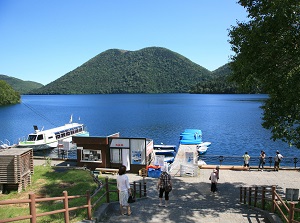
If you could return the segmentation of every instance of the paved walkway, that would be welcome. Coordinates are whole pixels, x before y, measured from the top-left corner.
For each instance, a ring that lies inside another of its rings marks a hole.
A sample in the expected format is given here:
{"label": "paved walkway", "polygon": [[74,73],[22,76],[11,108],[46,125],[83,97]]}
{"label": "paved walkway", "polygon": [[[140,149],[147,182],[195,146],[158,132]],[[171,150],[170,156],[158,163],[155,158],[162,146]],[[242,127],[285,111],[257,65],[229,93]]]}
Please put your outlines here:
{"label": "paved walkway", "polygon": [[[214,194],[210,192],[210,182],[208,179],[212,170],[208,169],[201,169],[198,177],[173,177],[174,190],[170,193],[170,207],[159,207],[158,193],[156,189],[156,185],[157,179],[147,177],[148,198],[139,200],[131,205],[132,211],[132,216],[121,216],[119,210],[119,203],[114,203],[111,210],[102,222],[163,222],[168,223],[177,222],[194,223],[192,222],[215,223],[240,223],[270,222],[259,210],[249,208],[245,205],[239,204],[239,186],[250,186],[277,185],[277,189],[280,193],[284,193],[286,188],[296,188],[300,189],[300,182],[299,184],[300,175],[300,171],[281,171],[277,172],[271,171],[267,171],[261,172],[256,170],[246,171],[220,170],[220,179],[218,185],[218,192]],[[141,180],[141,177],[134,174],[129,174],[130,182]],[[112,175],[107,174],[108,177],[117,177]],[[275,222],[281,222],[277,220]]]}

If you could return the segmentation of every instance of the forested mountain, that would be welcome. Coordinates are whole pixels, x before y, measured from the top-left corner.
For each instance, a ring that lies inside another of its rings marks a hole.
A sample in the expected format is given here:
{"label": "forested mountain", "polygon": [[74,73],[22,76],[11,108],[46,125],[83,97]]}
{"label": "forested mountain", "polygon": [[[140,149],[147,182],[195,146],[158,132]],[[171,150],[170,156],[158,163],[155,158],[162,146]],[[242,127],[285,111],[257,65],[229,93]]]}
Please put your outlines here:
{"label": "forested mountain", "polygon": [[20,79],[0,74],[0,80],[6,81],[13,89],[21,94],[26,94],[34,89],[36,89],[42,87],[43,85],[39,83],[31,81],[24,81]]}
{"label": "forested mountain", "polygon": [[213,78],[207,81],[198,83],[192,87],[191,88],[190,93],[194,93],[217,94],[226,94],[247,93],[253,93],[251,94],[259,93],[263,93],[261,89],[259,88],[254,88],[249,92],[240,89],[236,83],[231,80],[231,76],[232,72],[230,68],[230,64],[228,63],[219,68],[212,72],[213,74],[212,76]]}
{"label": "forested mountain", "polygon": [[150,47],[135,51],[130,51],[115,49],[105,51],[99,54],[74,70],[45,86],[39,89],[32,91],[33,94],[97,94],[120,93],[185,93],[190,91],[190,88],[199,82],[205,82],[214,78],[214,73],[202,67],[179,54],[164,48],[156,47]]}
{"label": "forested mountain", "polygon": [[21,97],[19,93],[14,90],[11,86],[4,81],[2,80],[0,80],[0,106],[3,105],[15,104],[20,103],[20,99]]}
{"label": "forested mountain", "polygon": [[210,94],[208,93],[217,94],[229,94],[238,93],[237,85],[231,82],[230,82],[229,78],[231,74],[231,72],[229,64],[226,64],[216,70],[212,72],[214,78],[211,79],[205,82],[200,82],[195,85],[191,88],[191,93],[203,93]]}

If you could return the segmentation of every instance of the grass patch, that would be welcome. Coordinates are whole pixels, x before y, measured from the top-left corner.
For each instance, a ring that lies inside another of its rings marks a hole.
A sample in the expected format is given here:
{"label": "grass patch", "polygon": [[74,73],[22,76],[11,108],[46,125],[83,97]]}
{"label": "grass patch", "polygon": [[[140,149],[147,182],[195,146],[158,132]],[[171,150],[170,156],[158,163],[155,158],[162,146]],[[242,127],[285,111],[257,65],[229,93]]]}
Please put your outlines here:
{"label": "grass patch", "polygon": [[[30,191],[31,192],[35,193],[37,197],[59,197],[63,196],[63,191],[67,191],[69,196],[76,195],[85,195],[87,191],[93,192],[98,186],[94,181],[89,171],[83,170],[75,170],[64,168],[58,168],[47,166],[34,166],[34,174],[32,177],[32,185],[20,193],[14,192],[7,194],[0,194],[0,200],[17,199],[28,199]],[[0,218],[2,219],[20,216],[29,215],[29,209],[28,204],[24,204],[0,206]],[[59,209],[63,209],[63,204],[62,199],[58,201],[54,201],[40,202],[36,204],[37,209],[37,213],[42,213]],[[36,218],[38,222],[53,223],[57,223],[64,222],[64,213],[56,214]],[[75,210],[70,212],[70,222],[77,222],[87,218],[87,210],[85,209]],[[69,207],[80,206],[86,204],[86,198],[69,199]],[[117,182],[113,179],[109,179],[110,184],[109,185],[110,190],[116,190],[116,185],[111,184]],[[110,194],[110,201],[117,201],[117,194],[112,192]],[[93,198],[92,203],[101,195],[106,191],[102,189],[98,196]],[[104,177],[99,177],[98,179],[104,183]],[[19,221],[20,222],[30,222],[29,220]],[[100,206],[104,201],[103,199],[98,206]]]}

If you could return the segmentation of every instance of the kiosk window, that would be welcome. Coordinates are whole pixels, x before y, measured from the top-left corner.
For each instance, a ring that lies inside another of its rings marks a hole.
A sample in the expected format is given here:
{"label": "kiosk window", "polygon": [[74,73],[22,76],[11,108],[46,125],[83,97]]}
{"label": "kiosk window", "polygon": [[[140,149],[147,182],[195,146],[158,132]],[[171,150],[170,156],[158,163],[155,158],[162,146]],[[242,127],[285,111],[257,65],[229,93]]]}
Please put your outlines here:
{"label": "kiosk window", "polygon": [[85,161],[98,161],[102,162],[101,150],[82,150],[82,160]]}

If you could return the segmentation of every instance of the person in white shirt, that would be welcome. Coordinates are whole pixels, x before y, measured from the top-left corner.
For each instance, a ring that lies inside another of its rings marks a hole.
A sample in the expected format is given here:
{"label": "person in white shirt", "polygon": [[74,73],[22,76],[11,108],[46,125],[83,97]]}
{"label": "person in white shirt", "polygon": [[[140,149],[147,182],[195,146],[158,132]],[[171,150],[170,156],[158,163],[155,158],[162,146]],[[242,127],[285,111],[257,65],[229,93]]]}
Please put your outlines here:
{"label": "person in white shirt", "polygon": [[117,187],[119,195],[119,199],[121,214],[124,215],[126,214],[126,213],[123,212],[123,208],[126,207],[127,209],[127,214],[127,215],[131,215],[130,204],[129,206],[128,200],[129,196],[131,193],[131,191],[128,177],[126,174],[126,166],[122,165],[119,168],[119,170],[117,178]]}
{"label": "person in white shirt", "polygon": [[210,181],[211,179],[211,192],[213,192],[213,193],[217,191],[217,182],[218,180],[217,171],[218,170],[214,169],[209,178]]}
{"label": "person in white shirt", "polygon": [[276,154],[276,156],[274,158],[274,171],[278,171],[279,169],[280,163],[283,157],[277,149]]}
{"label": "person in white shirt", "polygon": [[244,156],[243,154],[244,162],[244,167],[248,167],[249,169],[249,163],[250,157],[248,153],[249,152],[245,152]]}

